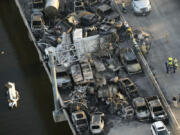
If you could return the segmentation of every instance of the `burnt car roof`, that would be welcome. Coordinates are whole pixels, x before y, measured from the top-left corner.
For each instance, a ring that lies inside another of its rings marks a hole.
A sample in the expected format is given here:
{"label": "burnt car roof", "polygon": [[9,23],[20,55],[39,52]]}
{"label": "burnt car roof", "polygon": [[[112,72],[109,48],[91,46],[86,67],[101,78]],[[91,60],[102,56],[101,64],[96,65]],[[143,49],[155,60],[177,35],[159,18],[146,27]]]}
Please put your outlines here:
{"label": "burnt car roof", "polygon": [[140,97],[136,98],[134,100],[136,106],[142,106],[146,105],[145,100],[144,98]]}
{"label": "burnt car roof", "polygon": [[96,9],[102,10],[100,11],[104,12],[111,9],[111,7],[109,5],[105,4],[101,5]]}
{"label": "burnt car roof", "polygon": [[136,57],[132,49],[130,48],[125,48],[124,54],[124,58],[128,61],[136,60]]}

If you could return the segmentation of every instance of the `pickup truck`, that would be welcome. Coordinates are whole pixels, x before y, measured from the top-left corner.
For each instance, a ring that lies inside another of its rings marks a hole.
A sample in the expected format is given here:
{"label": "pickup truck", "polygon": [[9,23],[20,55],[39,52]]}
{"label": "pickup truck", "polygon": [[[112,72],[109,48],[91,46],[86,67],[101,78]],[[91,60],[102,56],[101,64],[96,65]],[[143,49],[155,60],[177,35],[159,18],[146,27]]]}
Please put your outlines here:
{"label": "pickup truck", "polygon": [[168,123],[168,118],[167,114],[164,109],[164,108],[161,103],[161,102],[158,96],[154,96],[150,97],[146,97],[145,99],[147,103],[148,107],[150,111],[151,117],[153,121],[162,121],[166,123]]}

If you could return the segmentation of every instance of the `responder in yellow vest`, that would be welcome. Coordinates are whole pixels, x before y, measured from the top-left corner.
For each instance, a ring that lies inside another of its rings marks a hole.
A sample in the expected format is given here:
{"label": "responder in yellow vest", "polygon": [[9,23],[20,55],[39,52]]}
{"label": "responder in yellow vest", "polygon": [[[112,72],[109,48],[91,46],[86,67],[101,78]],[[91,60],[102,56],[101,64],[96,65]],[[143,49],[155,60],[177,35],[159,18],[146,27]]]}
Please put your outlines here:
{"label": "responder in yellow vest", "polygon": [[122,1],[122,12],[125,13],[126,11],[126,5],[125,1]]}
{"label": "responder in yellow vest", "polygon": [[172,57],[168,57],[168,61],[166,62],[165,63],[167,73],[169,73],[169,70],[173,68],[173,58]]}
{"label": "responder in yellow vest", "polygon": [[129,37],[133,37],[133,32],[131,27],[129,26],[127,29],[127,30]]}
{"label": "responder in yellow vest", "polygon": [[174,58],[170,57],[168,59],[168,66],[171,67],[173,66],[173,59]]}
{"label": "responder in yellow vest", "polygon": [[175,57],[173,63],[174,74],[175,73],[178,67],[178,61]]}

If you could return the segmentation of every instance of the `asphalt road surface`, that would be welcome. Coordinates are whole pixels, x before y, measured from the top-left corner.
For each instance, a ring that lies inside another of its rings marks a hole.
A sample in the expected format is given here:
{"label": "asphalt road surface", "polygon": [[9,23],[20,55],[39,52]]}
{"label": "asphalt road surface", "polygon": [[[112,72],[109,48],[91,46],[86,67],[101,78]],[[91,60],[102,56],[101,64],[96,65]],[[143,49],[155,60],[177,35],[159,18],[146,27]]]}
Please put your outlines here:
{"label": "asphalt road surface", "polygon": [[151,33],[152,37],[152,47],[149,55],[147,60],[151,67],[158,81],[169,104],[170,104],[173,111],[179,123],[180,123],[180,109],[177,109],[172,106],[172,98],[180,93],[180,87],[179,89],[180,79],[180,72],[178,68],[178,71],[174,74],[175,73],[166,74],[165,63],[165,62],[169,56],[176,58],[180,61],[180,7],[180,1],[178,0],[150,0],[152,5],[152,11],[149,16],[141,17],[143,16],[136,17],[129,9],[129,11],[125,16],[125,17],[130,24],[135,27],[141,28],[150,33]]}
{"label": "asphalt road surface", "polygon": [[[71,135],[71,131],[68,126],[67,123],[55,124],[52,117],[53,103],[53,98],[52,92],[51,85],[42,65],[39,60],[36,50],[33,45],[29,40],[27,32],[16,7],[15,6],[13,0],[5,0],[0,2],[0,52],[3,51],[6,53],[3,55],[0,54],[0,118],[0,135],[63,135]],[[12,110],[8,109],[8,103],[5,94],[4,84],[8,81],[15,82],[17,90],[19,91],[21,99],[19,102],[18,108]]]}

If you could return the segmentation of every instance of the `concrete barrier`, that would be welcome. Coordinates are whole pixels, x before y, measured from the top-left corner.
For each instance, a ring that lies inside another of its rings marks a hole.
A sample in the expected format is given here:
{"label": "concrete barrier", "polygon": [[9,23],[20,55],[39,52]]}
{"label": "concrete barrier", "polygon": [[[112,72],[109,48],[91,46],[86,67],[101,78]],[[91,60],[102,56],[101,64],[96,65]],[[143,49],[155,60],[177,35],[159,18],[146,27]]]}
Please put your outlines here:
{"label": "concrete barrier", "polygon": [[[47,74],[48,74],[48,76],[50,80],[50,82],[52,82],[51,75],[44,61],[43,60],[42,55],[39,49],[36,44],[36,41],[33,34],[32,33],[26,18],[20,4],[18,0],[15,0],[15,3],[17,7],[19,10],[20,14],[27,29],[29,33],[28,32],[30,40],[32,40],[34,44],[34,47],[35,45],[37,51],[39,55],[40,61],[42,62]],[[76,135],[76,132],[74,128],[67,112],[64,108],[62,108],[64,113],[64,115],[67,120],[71,130],[73,134],[74,135]],[[63,106],[63,103],[60,101],[61,106]]]}

